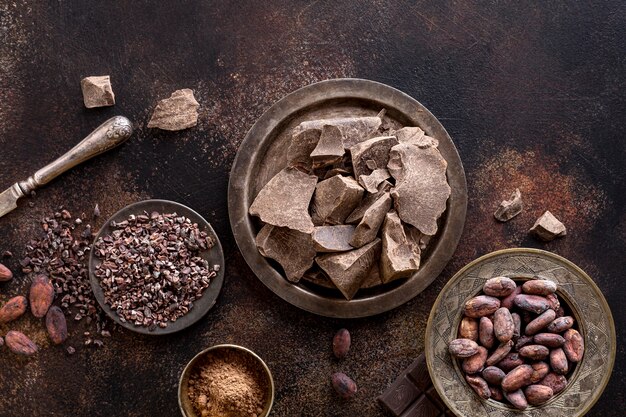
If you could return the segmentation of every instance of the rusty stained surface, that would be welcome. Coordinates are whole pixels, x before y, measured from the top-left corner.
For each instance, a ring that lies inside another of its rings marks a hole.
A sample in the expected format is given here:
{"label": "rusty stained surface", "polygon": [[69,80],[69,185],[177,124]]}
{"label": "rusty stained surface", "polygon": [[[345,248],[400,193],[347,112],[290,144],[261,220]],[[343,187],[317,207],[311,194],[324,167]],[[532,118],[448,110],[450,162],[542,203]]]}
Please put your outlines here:
{"label": "rusty stained surface", "polygon": [[[0,4],[0,185],[4,189],[70,148],[99,123],[117,113],[134,120],[138,131],[126,145],[73,170],[37,193],[30,208],[25,200],[16,211],[0,219],[0,251],[10,250],[17,256],[3,261],[15,271],[27,240],[38,235],[38,220],[62,204],[74,214],[89,213],[98,202],[104,219],[131,202],[150,197],[172,199],[188,205],[209,219],[225,246],[227,280],[216,307],[200,323],[176,335],[152,338],[117,330],[102,348],[82,347],[82,333],[93,329],[70,321],[70,344],[78,349],[74,357],[49,344],[40,322],[26,316],[11,326],[31,336],[42,349],[33,359],[18,358],[3,347],[0,351],[0,415],[177,416],[176,390],[179,373],[198,350],[219,343],[237,343],[252,349],[268,362],[277,386],[274,416],[373,416],[385,414],[374,400],[423,349],[423,336],[430,307],[445,282],[466,263],[492,250],[521,246],[544,248],[571,259],[594,278],[611,305],[618,330],[618,358],[609,387],[588,416],[619,417],[626,403],[623,382],[626,378],[624,317],[626,228],[625,198],[626,42],[626,6],[619,1],[530,5],[515,2],[475,5],[468,1],[379,2],[276,1],[210,5],[206,2],[100,2],[96,1],[32,2],[20,0]],[[345,321],[321,318],[291,307],[267,290],[246,267],[229,230],[226,197],[229,170],[238,147],[250,126],[272,103],[293,90],[316,81],[337,77],[362,77],[384,82],[418,99],[442,121],[458,147],[468,177],[469,203],[465,232],[451,263],[429,288],[406,305],[374,318]],[[201,106],[198,127],[173,134],[144,128],[156,102],[179,88],[192,88]],[[84,76],[110,74],[117,103],[113,108],[84,109],[79,84]],[[534,220],[548,208],[568,226],[568,236],[544,245],[526,235]],[[522,190],[526,211],[506,225],[496,223],[491,213],[517,187]],[[343,370],[360,385],[355,400],[339,401],[330,387],[330,374]],[[340,326],[351,330],[354,345],[348,357],[340,362],[332,358],[331,338]],[[12,282],[0,284],[0,302],[27,291],[27,280],[19,271]]]}

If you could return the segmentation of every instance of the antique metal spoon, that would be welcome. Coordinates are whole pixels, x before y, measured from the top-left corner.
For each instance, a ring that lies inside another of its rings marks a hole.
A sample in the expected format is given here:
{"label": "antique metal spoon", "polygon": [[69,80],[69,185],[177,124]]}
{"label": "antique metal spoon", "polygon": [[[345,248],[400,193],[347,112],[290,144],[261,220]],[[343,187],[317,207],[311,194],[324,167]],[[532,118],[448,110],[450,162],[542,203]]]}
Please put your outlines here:
{"label": "antique metal spoon", "polygon": [[116,116],[106,121],[65,154],[36,172],[24,181],[17,182],[0,194],[0,218],[17,207],[17,200],[39,187],[48,183],[61,174],[79,164],[93,157],[101,154],[125,142],[130,136],[133,130],[131,122],[124,116]]}

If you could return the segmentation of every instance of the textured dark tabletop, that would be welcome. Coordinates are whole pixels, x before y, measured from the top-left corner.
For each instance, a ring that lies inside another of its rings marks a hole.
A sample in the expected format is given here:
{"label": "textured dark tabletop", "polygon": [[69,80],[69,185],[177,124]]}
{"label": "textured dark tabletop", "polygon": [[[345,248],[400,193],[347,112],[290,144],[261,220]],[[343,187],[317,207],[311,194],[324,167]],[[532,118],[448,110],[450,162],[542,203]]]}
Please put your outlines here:
{"label": "textured dark tabletop", "polygon": [[[5,348],[0,348],[0,416],[177,416],[177,379],[186,362],[199,350],[220,342],[246,345],[267,360],[277,384],[274,416],[376,416],[384,413],[374,400],[423,349],[423,336],[431,304],[446,281],[466,263],[493,250],[521,246],[541,247],[567,257],[594,278],[612,307],[618,334],[618,357],[610,384],[589,416],[623,417],[626,407],[625,303],[626,239],[626,148],[626,5],[623,1],[541,2],[532,6],[514,2],[424,1],[253,1],[247,2],[54,0],[33,2],[18,0],[0,2],[0,188],[4,189],[63,153],[108,117],[121,113],[137,123],[137,131],[126,145],[77,168],[37,192],[32,208],[24,201],[17,210],[0,219],[0,248],[17,254],[5,262],[15,270],[27,240],[37,234],[38,220],[61,204],[77,215],[99,203],[104,218],[131,202],[151,197],[176,200],[196,209],[213,224],[226,250],[226,281],[216,307],[202,322],[176,335],[154,338],[117,330],[102,349],[81,346],[83,328],[72,324],[70,342],[78,351],[71,357],[62,348],[49,346],[40,324],[32,318],[23,318],[14,325],[42,341],[42,350],[35,358],[19,359]],[[381,316],[356,320],[324,319],[292,307],[265,288],[247,267],[234,242],[229,226],[226,196],[229,172],[236,151],[250,126],[275,100],[308,83],[335,77],[364,77],[399,88],[427,106],[449,131],[463,160],[468,180],[469,203],[466,227],[454,258],[433,284],[409,303]],[[144,127],[157,101],[179,88],[192,88],[201,106],[199,126],[174,134]],[[114,107],[88,110],[83,107],[79,81],[85,76],[110,74],[117,102]],[[542,245],[526,235],[535,219],[548,208],[568,226],[567,237]],[[518,218],[504,225],[494,223],[493,209],[517,187],[521,188],[527,208]],[[352,402],[339,401],[330,388],[330,374],[342,370],[358,381],[360,391]],[[336,329],[345,326],[353,333],[353,351],[340,363],[331,358],[330,341]],[[12,282],[0,285],[0,301],[26,290],[20,272]]]}

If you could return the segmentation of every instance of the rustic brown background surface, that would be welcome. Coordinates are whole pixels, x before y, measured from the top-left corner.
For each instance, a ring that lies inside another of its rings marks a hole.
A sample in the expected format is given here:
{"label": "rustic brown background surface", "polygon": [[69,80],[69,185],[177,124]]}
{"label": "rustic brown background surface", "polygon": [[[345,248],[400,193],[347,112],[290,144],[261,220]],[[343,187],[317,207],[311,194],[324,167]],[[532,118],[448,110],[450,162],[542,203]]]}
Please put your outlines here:
{"label": "rustic brown background surface", "polygon": [[[239,343],[254,350],[267,360],[278,384],[274,416],[372,416],[384,414],[374,400],[423,349],[423,335],[430,307],[442,286],[463,264],[496,249],[520,246],[542,247],[571,259],[595,279],[612,307],[618,333],[618,360],[609,386],[589,416],[624,416],[626,368],[623,302],[626,296],[625,136],[626,104],[626,4],[620,1],[546,2],[532,6],[512,2],[426,1],[364,2],[309,1],[227,2],[179,1],[63,1],[31,2],[17,0],[0,3],[0,189],[8,187],[70,148],[102,121],[115,114],[127,115],[139,127],[131,140],[119,149],[75,169],[36,194],[32,208],[22,201],[18,210],[0,219],[0,250],[12,250],[17,256],[5,262],[15,270],[26,241],[37,234],[39,219],[62,203],[76,215],[100,203],[104,218],[129,203],[148,197],[172,199],[191,206],[211,221],[226,248],[226,284],[215,308],[202,322],[179,334],[155,339],[117,330],[101,349],[81,346],[83,327],[72,325],[70,343],[78,353],[69,357],[61,347],[49,347],[40,323],[24,317],[14,325],[39,341],[43,350],[34,358],[22,360],[0,347],[0,416],[177,416],[176,390],[179,373],[195,352],[217,343]],[[229,228],[226,199],[229,170],[239,144],[256,118],[281,96],[309,83],[334,77],[360,77],[380,81],[405,91],[429,108],[444,124],[458,147],[468,178],[469,200],[467,224],[456,254],[441,276],[423,293],[395,311],[368,319],[345,321],[320,318],[292,307],[268,291],[249,270],[238,251]],[[156,102],[178,88],[193,88],[201,107],[198,127],[170,134],[144,128]],[[110,74],[117,101],[115,108],[84,109],[79,84],[82,76]],[[543,245],[528,237],[526,229],[547,208],[568,225],[568,237]],[[502,226],[491,217],[496,205],[517,186],[522,190],[527,208],[518,218]],[[348,403],[336,399],[328,382],[331,372],[345,370],[361,387],[356,399]],[[354,340],[352,353],[342,363],[331,359],[330,338],[342,325],[350,329]],[[13,282],[0,285],[0,301],[24,292],[27,284],[19,273]]]}

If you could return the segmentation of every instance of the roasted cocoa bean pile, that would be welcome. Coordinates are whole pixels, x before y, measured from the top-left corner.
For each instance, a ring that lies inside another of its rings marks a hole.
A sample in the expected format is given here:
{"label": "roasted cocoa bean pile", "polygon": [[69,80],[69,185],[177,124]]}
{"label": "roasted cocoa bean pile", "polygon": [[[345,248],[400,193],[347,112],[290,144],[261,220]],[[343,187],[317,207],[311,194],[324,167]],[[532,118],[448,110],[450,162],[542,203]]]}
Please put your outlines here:
{"label": "roasted cocoa bean pile", "polygon": [[186,314],[193,306],[193,302],[200,297],[220,268],[219,264],[210,266],[199,254],[213,247],[215,241],[187,218],[176,214],[160,214],[156,212],[150,214],[145,213],[138,215],[130,215],[127,220],[111,223],[112,233],[98,239],[94,245],[94,254],[102,260],[95,270],[96,277],[100,280],[106,301],[117,314],[122,322],[128,322],[154,330],[157,326],[164,328]]}
{"label": "roasted cocoa bean pile", "polygon": [[458,337],[449,344],[450,355],[461,359],[461,368],[465,374],[466,381],[481,398],[508,403],[518,409],[524,410],[530,405],[536,406],[544,403],[563,390],[567,384],[567,376],[584,355],[584,341],[582,335],[574,328],[575,322],[572,316],[567,316],[556,294],[557,286],[554,282],[543,279],[529,280],[520,285],[508,277],[496,277],[486,281],[483,287],[483,293],[467,301],[464,307],[464,314],[458,330]]}

